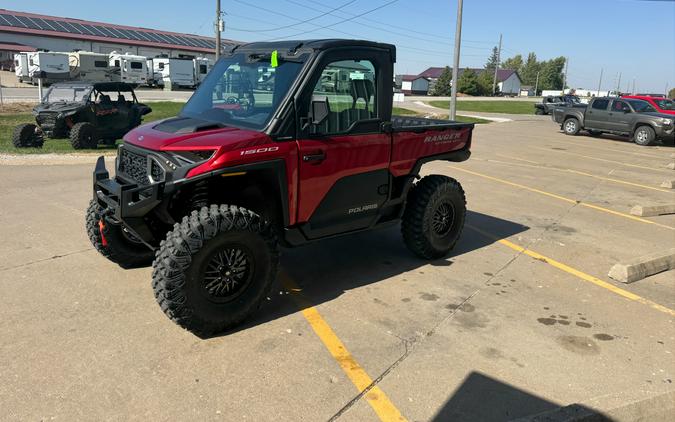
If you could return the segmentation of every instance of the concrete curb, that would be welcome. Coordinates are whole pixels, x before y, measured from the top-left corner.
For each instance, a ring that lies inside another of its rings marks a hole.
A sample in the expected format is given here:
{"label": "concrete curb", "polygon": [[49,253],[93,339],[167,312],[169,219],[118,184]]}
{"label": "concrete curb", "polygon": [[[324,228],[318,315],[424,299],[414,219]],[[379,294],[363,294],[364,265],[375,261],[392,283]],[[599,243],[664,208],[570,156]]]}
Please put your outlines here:
{"label": "concrete curb", "polygon": [[631,283],[661,272],[675,269],[675,247],[666,251],[655,253],[637,258],[624,263],[617,263],[609,271],[608,276],[617,281],[624,283]]}
{"label": "concrete curb", "polygon": [[675,189],[675,180],[664,180],[660,186],[661,187],[671,189]]}
{"label": "concrete curb", "polygon": [[666,204],[668,205],[646,206],[638,205],[633,207],[630,211],[630,214],[635,216],[646,217],[654,216],[671,214],[675,214],[675,204]]}

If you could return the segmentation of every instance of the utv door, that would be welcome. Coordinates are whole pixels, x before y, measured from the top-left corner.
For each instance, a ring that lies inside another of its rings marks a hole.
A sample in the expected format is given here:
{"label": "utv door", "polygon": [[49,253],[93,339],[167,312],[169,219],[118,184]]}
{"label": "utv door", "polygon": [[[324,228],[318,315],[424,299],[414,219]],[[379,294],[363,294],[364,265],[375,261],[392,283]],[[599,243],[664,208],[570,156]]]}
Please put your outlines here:
{"label": "utv door", "polygon": [[630,132],[632,116],[632,110],[626,102],[621,100],[614,100],[612,103],[609,114],[608,127],[612,131],[629,133]]}
{"label": "utv door", "polygon": [[[389,167],[391,148],[391,136],[381,131],[381,121],[390,117],[381,115],[381,110],[390,110],[385,105],[385,73],[391,65],[389,57],[379,50],[346,50],[329,51],[323,54],[296,102],[300,122],[298,143],[299,151],[299,175],[298,222],[305,223],[302,229],[306,236],[310,239],[367,228],[376,222],[380,209],[389,196]],[[328,104],[327,117],[320,124],[314,125],[307,119],[313,100],[318,103],[326,100]]]}
{"label": "utv door", "polygon": [[130,108],[121,94],[110,92],[106,92],[99,95],[94,106],[95,108],[97,123],[97,129],[102,138],[109,138],[112,140],[122,136],[128,130],[130,122]]}

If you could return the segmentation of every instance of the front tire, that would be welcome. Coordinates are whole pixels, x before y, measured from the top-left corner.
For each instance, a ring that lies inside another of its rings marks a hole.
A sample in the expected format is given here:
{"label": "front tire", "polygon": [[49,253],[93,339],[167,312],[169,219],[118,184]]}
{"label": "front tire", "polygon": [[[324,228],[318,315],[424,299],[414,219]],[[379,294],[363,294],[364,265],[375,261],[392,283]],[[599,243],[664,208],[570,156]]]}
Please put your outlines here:
{"label": "front tire", "polygon": [[161,244],[155,259],[152,286],[158,303],[167,316],[177,324],[201,337],[206,337],[231,328],[239,324],[258,309],[267,296],[275,281],[279,259],[278,242],[271,225],[257,214],[244,208],[226,205],[211,205],[184,217],[181,223],[176,225]]}
{"label": "front tire", "polygon": [[91,200],[86,213],[86,217],[85,221],[87,234],[94,248],[106,258],[124,268],[135,268],[147,266],[151,264],[154,257],[154,252],[138,240],[137,240],[129,233],[125,232],[122,226],[110,224],[106,222],[103,216],[103,210],[95,200]]}
{"label": "front tire", "polygon": [[76,123],[71,129],[70,136],[71,145],[75,149],[97,149],[98,139],[96,129],[91,123],[85,122]]}
{"label": "front tire", "polygon": [[580,130],[580,128],[579,121],[575,118],[569,118],[564,121],[563,125],[563,129],[566,135],[574,136],[578,134]]}
{"label": "front tire", "polygon": [[436,259],[445,256],[454,247],[460,236],[465,222],[466,206],[465,194],[459,182],[449,177],[437,175],[432,175],[423,178],[410,190],[402,221],[402,232],[405,244],[414,253],[423,259]]}
{"label": "front tire", "polygon": [[29,148],[27,147],[41,148],[44,143],[44,138],[37,131],[37,126],[34,124],[20,124],[14,128],[12,139],[13,147],[20,148]]}
{"label": "front tire", "polygon": [[656,137],[654,129],[648,126],[641,126],[636,129],[633,138],[634,142],[639,145],[644,146],[648,146],[652,145],[655,141]]}

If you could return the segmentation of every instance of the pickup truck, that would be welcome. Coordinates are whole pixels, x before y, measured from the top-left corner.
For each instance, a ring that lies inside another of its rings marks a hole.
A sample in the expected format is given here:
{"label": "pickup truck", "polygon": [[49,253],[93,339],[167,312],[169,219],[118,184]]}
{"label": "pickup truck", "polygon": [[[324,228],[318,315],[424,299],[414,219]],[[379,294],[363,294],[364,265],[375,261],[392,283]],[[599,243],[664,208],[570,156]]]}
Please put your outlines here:
{"label": "pickup truck", "polygon": [[[401,224],[403,240],[411,251],[425,260],[444,257],[460,238],[466,211],[465,195],[458,181],[443,175],[420,176],[421,165],[435,160],[459,162],[469,159],[473,124],[392,116],[393,70],[397,50],[393,45],[351,40],[315,40],[307,41],[261,42],[236,46],[223,55],[177,117],[140,126],[127,134],[117,153],[115,177],[111,177],[101,156],[93,172],[93,197],[86,214],[86,229],[93,246],[105,257],[125,268],[153,264],[152,284],[157,302],[172,321],[203,337],[238,325],[264,302],[276,278],[280,246],[293,247],[330,237]],[[260,75],[268,73],[271,83],[261,86]],[[328,89],[325,80],[340,81]]]}
{"label": "pickup truck", "polygon": [[605,133],[631,137],[635,143],[644,146],[653,145],[657,139],[671,142],[674,138],[675,118],[669,115],[659,113],[646,101],[635,99],[626,99],[615,97],[599,97],[594,99],[585,107],[563,107],[555,109],[552,118],[567,135],[577,135],[581,130],[585,130],[592,136],[598,136]]}
{"label": "pickup truck", "polygon": [[556,107],[571,106],[581,104],[579,97],[572,95],[566,95],[562,96],[549,96],[542,98],[542,102],[534,104],[535,112],[536,115],[546,115],[551,114]]}

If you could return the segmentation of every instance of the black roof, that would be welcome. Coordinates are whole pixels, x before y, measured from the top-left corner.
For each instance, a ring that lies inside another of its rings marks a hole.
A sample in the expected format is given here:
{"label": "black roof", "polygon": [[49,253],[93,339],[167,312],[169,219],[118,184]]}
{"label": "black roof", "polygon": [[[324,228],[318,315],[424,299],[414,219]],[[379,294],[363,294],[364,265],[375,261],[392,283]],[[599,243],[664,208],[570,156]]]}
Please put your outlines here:
{"label": "black roof", "polygon": [[230,51],[239,50],[261,50],[265,51],[278,50],[286,51],[305,50],[320,51],[331,48],[342,47],[368,47],[389,50],[395,60],[396,47],[391,44],[364,40],[338,39],[312,39],[310,40],[293,40],[262,42],[256,42],[237,45]]}
{"label": "black roof", "polygon": [[61,82],[53,84],[52,87],[59,87],[86,88],[91,87],[99,91],[112,91],[133,92],[133,86],[127,83],[123,82],[93,82],[75,81],[70,82]]}

